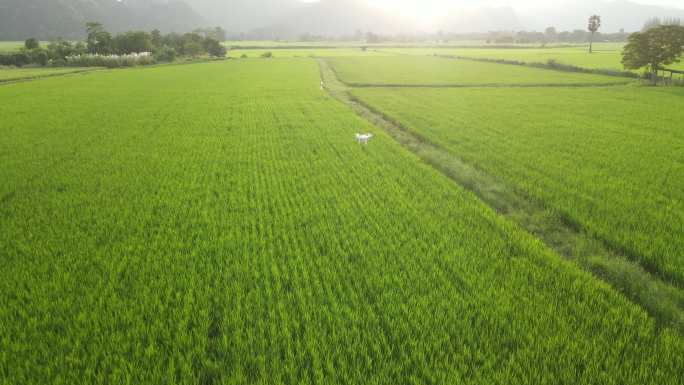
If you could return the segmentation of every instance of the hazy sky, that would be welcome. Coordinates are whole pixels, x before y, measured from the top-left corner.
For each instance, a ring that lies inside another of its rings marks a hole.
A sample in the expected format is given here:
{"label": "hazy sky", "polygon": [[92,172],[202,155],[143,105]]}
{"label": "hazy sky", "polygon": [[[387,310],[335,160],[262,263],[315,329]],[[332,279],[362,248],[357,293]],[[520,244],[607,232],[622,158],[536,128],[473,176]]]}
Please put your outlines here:
{"label": "hazy sky", "polygon": [[[547,7],[561,3],[567,4],[573,2],[566,0],[366,0],[370,3],[376,4],[388,8],[412,8],[416,9],[425,7],[432,8],[453,8],[459,6],[480,6],[484,5],[499,6],[511,6],[519,8]],[[667,6],[684,8],[684,1],[680,0],[629,0],[635,3]],[[307,0],[311,2],[317,0]]]}
{"label": "hazy sky", "polygon": [[[574,0],[365,0],[369,3],[388,10],[394,11],[404,16],[408,16],[426,22],[428,22],[446,11],[464,7],[468,8],[482,6],[510,6],[519,11],[528,11],[537,8],[548,9],[561,4],[573,4]],[[627,0],[634,3],[654,5],[684,9],[684,0]],[[319,0],[299,0],[307,2],[315,2]]]}

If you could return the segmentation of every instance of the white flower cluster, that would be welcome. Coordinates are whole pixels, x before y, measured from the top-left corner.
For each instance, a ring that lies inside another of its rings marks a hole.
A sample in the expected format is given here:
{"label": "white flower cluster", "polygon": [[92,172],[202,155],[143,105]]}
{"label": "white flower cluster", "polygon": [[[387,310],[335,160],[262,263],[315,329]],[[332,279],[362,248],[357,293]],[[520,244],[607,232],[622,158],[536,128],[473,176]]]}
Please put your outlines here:
{"label": "white flower cluster", "polygon": [[119,55],[114,54],[110,55],[92,54],[85,54],[66,57],[67,66],[90,67],[105,67],[112,68],[154,64],[154,59],[151,52],[141,52],[139,53],[134,53]]}

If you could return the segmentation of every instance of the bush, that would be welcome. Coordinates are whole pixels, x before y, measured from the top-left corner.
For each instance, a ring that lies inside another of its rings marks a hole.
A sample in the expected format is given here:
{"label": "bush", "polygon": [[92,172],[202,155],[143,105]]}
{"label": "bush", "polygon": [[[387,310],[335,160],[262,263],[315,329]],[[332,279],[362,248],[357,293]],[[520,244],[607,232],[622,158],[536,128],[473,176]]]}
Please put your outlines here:
{"label": "bush", "polygon": [[203,47],[199,43],[192,41],[188,41],[190,42],[186,42],[183,46],[183,52],[184,54],[192,57],[193,58],[200,56],[203,52]]}
{"label": "bush", "polygon": [[149,33],[141,31],[129,31],[115,36],[112,40],[112,44],[116,53],[121,54],[129,54],[139,52],[149,52],[153,50],[152,37]]}
{"label": "bush", "polygon": [[39,48],[35,48],[30,50],[26,50],[25,52],[29,59],[30,63],[38,64],[44,66],[48,64],[49,58],[47,51],[43,49]]}
{"label": "bush", "polygon": [[40,44],[38,40],[34,38],[30,38],[25,41],[25,48],[29,50],[31,50],[36,49],[40,47]]}
{"label": "bush", "polygon": [[204,48],[210,56],[215,57],[225,57],[227,53],[226,48],[217,40],[210,38],[206,38],[204,41]]}
{"label": "bush", "polygon": [[60,58],[56,59],[50,59],[49,64],[50,66],[55,67],[63,67],[67,65],[66,59]]}
{"label": "bush", "polygon": [[7,66],[12,66],[21,67],[31,63],[31,59],[26,52],[19,52],[17,53],[0,54],[0,65]]}
{"label": "bush", "polygon": [[73,56],[81,55],[86,53],[87,48],[83,42],[81,42],[74,44],[68,41],[61,40],[57,40],[50,43],[47,48],[47,53],[50,60],[56,62],[60,61],[64,61],[66,57]]}
{"label": "bush", "polygon": [[154,54],[154,57],[156,61],[161,62],[172,62],[176,59],[177,55],[177,51],[173,48],[168,46],[163,46],[157,50]]}
{"label": "bush", "polygon": [[268,51],[264,53],[260,56],[263,58],[273,58],[273,56],[272,52]]}

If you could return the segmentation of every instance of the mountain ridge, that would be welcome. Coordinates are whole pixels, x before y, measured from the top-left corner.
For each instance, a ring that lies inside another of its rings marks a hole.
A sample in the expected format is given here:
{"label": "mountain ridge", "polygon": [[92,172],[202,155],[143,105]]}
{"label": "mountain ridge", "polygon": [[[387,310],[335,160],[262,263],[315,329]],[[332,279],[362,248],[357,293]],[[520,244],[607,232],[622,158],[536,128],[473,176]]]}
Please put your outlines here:
{"label": "mountain ridge", "polygon": [[585,29],[586,20],[590,14],[600,14],[603,19],[602,32],[615,32],[621,29],[629,32],[639,30],[646,20],[653,17],[668,17],[684,19],[684,9],[640,4],[626,0],[610,1],[582,0],[538,8],[531,12],[508,7],[479,6],[447,12],[427,28],[405,17],[373,6],[362,0],[321,0],[317,2],[303,2],[294,0],[34,0],[0,0],[0,40],[21,40],[31,37],[46,39],[62,38],[75,39],[83,37],[85,21],[99,21],[110,31],[159,29],[164,32],[187,32],[199,27],[221,26],[235,36],[241,33],[264,38],[296,39],[303,34],[330,37],[355,35],[358,31],[382,34],[409,34],[440,31],[460,33],[473,32],[534,30],[541,31],[550,26],[560,30]]}
{"label": "mountain ridge", "polygon": [[165,32],[182,32],[206,25],[206,21],[184,1],[152,1],[130,0],[125,1],[109,0],[0,0],[0,40],[23,40],[29,37],[45,39],[63,38],[68,39],[81,39],[85,33],[85,23],[91,21],[100,22],[109,30],[115,32],[130,30],[146,30],[159,29]]}

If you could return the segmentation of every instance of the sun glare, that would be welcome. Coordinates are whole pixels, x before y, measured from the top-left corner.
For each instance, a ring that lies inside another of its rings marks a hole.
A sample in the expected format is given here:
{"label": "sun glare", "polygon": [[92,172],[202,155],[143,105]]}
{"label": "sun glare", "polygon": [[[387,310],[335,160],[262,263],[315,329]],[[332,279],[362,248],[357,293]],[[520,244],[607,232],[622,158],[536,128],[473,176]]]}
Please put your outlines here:
{"label": "sun glare", "polygon": [[421,1],[415,0],[371,0],[370,3],[376,6],[396,13],[404,17],[407,17],[423,23],[429,23],[436,20],[451,8],[450,1],[446,0],[425,0]]}

